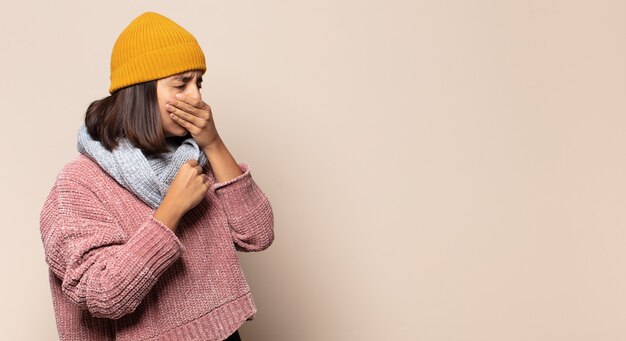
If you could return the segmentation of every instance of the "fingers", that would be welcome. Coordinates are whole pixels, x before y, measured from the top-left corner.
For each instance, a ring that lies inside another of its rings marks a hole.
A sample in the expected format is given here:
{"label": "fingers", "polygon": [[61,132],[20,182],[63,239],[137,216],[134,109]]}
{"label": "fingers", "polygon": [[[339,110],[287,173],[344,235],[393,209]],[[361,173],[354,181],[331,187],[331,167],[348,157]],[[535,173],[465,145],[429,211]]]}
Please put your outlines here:
{"label": "fingers", "polygon": [[[170,110],[170,116],[174,121],[188,130],[192,133],[198,134],[199,130],[204,126],[203,122],[204,120],[198,117],[188,113],[179,109]],[[198,132],[195,131],[193,132],[190,130],[197,130]]]}
{"label": "fingers", "polygon": [[180,102],[188,103],[195,108],[200,109],[206,109],[208,106],[208,104],[204,102],[200,99],[184,95],[179,93],[175,97],[181,101],[174,101],[177,103],[182,103]]}
{"label": "fingers", "polygon": [[200,100],[191,97],[187,97],[183,100],[170,99],[166,105],[166,109],[171,112],[180,116],[190,121],[193,121],[195,117],[199,117],[205,119],[209,118],[207,110],[208,104]]}
{"label": "fingers", "polygon": [[202,166],[199,165],[198,161],[194,159],[191,159],[187,161],[186,164],[189,164],[192,168],[196,170],[196,174],[198,175],[203,174],[204,170],[203,170]]}
{"label": "fingers", "polygon": [[190,116],[203,117],[203,111],[189,104],[182,101],[175,100],[172,104],[167,104],[166,109],[173,113],[177,113],[182,116],[187,113]]}
{"label": "fingers", "polygon": [[210,106],[200,99],[180,94],[176,94],[176,99],[172,98],[168,98],[166,108],[172,120],[190,132],[194,136],[199,135],[209,123],[212,116]]}

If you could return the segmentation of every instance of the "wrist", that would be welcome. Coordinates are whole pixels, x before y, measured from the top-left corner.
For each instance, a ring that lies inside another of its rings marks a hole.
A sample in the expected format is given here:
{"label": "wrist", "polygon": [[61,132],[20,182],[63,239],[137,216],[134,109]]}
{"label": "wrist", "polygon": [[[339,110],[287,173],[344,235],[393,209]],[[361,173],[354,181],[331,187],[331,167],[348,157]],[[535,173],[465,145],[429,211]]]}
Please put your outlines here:
{"label": "wrist", "polygon": [[164,199],[154,213],[155,217],[162,222],[171,229],[175,230],[178,224],[185,212],[177,205],[169,201],[164,198]]}
{"label": "wrist", "polygon": [[174,200],[170,200],[166,195],[162,201],[160,207],[163,206],[168,212],[170,214],[176,218],[178,220],[182,218],[182,217],[186,212],[186,210],[177,203],[181,201]]}
{"label": "wrist", "polygon": [[217,136],[212,142],[203,148],[204,151],[207,155],[212,152],[221,148],[224,144],[221,138],[222,137]]}

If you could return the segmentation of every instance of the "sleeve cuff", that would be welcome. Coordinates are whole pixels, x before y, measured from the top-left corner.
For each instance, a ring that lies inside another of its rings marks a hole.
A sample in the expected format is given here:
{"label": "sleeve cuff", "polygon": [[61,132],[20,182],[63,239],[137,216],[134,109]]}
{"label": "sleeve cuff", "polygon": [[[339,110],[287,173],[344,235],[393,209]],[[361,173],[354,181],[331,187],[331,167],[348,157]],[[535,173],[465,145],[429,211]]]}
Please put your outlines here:
{"label": "sleeve cuff", "polygon": [[141,265],[146,268],[150,269],[151,275],[157,277],[177,259],[179,258],[184,249],[184,247],[174,232],[157,219],[150,213],[148,218],[135,234],[130,238],[127,244],[129,253],[133,254]]}
{"label": "sleeve cuff", "polygon": [[214,183],[211,187],[211,190],[215,192],[218,189],[236,182],[241,182],[241,180],[245,178],[250,176],[250,172],[251,170],[250,166],[246,163],[239,163],[238,165],[243,174],[240,175],[227,181],[222,182],[218,183]]}
{"label": "sleeve cuff", "polygon": [[186,251],[184,246],[174,231],[173,231],[167,226],[162,222],[155,217],[154,214],[154,209],[149,216],[150,219],[155,223],[160,226],[165,230],[165,234],[170,235],[171,238],[175,240],[182,252]]}
{"label": "sleeve cuff", "polygon": [[238,163],[239,166],[243,173],[236,177],[225,182],[217,183],[212,186],[212,190],[220,201],[229,217],[237,218],[242,217],[253,211],[268,200],[264,193],[255,182],[251,174],[251,167],[246,163]]}

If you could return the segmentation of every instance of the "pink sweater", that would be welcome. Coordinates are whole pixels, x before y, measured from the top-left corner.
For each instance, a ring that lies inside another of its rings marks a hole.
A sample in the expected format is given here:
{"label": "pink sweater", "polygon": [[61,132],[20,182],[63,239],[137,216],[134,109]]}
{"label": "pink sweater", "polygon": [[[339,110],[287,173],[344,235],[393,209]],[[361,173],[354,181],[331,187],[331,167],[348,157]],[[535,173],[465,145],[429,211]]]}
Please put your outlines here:
{"label": "pink sweater", "polygon": [[80,154],[60,171],[40,213],[41,236],[49,269],[49,278],[58,333],[61,340],[224,340],[247,320],[252,320],[257,310],[235,251],[248,252],[265,250],[274,240],[272,207],[267,197],[254,181],[247,163],[238,164],[244,174],[225,182],[217,183],[208,165],[204,169],[213,184],[205,198],[182,218],[175,233],[153,217],[154,210],[117,182],[87,156]]}

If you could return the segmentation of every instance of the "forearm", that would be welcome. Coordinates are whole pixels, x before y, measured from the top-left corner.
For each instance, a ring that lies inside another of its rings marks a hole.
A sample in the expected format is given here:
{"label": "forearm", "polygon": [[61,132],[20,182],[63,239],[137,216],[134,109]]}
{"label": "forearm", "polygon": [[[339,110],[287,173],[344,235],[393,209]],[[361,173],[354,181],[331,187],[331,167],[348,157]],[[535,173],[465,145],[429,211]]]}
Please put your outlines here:
{"label": "forearm", "polygon": [[163,227],[160,221],[148,216],[133,235],[126,240],[121,236],[107,240],[96,233],[93,237],[83,236],[84,240],[63,241],[69,245],[73,242],[77,245],[85,244],[90,245],[83,249],[75,250],[76,246],[67,249],[72,250],[71,256],[58,262],[65,265],[64,270],[59,273],[62,283],[63,292],[71,301],[90,312],[92,316],[113,319],[117,319],[134,311],[154,285],[158,279],[182,254],[183,248],[172,232]]}
{"label": "forearm", "polygon": [[153,214],[156,219],[162,222],[162,223],[173,231],[176,231],[179,222],[185,212],[182,212],[168,201],[166,196],[162,202],[160,206],[155,210]]}
{"label": "forearm", "polygon": [[216,182],[221,183],[232,179],[242,174],[243,174],[236,161],[220,138],[217,139],[219,140],[208,147],[203,149],[211,165]]}

